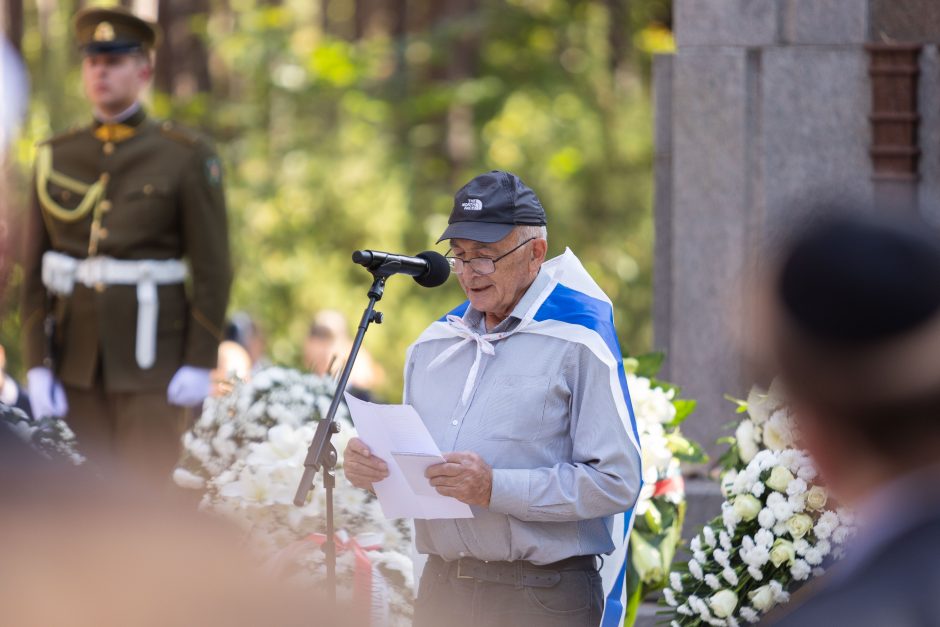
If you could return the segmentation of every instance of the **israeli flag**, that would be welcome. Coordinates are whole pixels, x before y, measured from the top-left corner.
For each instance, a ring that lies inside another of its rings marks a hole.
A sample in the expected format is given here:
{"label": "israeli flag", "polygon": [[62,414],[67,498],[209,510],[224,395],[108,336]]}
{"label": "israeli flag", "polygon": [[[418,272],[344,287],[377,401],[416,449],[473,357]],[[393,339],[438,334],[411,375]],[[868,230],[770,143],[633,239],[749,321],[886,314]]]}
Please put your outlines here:
{"label": "israeli flag", "polygon": [[[639,434],[629,393],[613,317],[612,303],[569,248],[565,253],[544,263],[540,270],[552,279],[514,330],[502,335],[517,333],[540,334],[582,344],[608,367],[611,390],[621,419],[640,460]],[[613,627],[623,625],[627,598],[626,581],[629,537],[635,514],[632,509],[615,516],[610,531],[616,547],[612,555],[606,556],[601,571],[604,586],[605,606],[599,627]],[[470,302],[465,302],[429,327],[414,344],[435,339],[458,337],[467,338],[466,330],[452,323],[466,312]],[[642,468],[637,475],[642,477]]]}

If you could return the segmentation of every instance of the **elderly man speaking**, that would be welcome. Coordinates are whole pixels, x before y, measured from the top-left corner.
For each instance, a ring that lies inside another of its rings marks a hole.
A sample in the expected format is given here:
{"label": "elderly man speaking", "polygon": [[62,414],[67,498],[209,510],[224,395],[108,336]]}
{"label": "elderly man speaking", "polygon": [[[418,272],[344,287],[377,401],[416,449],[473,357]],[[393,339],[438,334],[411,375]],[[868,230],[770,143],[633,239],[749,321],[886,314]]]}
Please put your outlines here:
{"label": "elderly man speaking", "polygon": [[[570,251],[546,263],[547,236],[545,212],[534,192],[512,174],[496,170],[476,177],[457,192],[449,224],[439,241],[449,240],[453,256],[448,258],[469,300],[433,325],[410,348],[406,365],[405,400],[417,409],[447,460],[426,472],[438,492],[471,505],[473,519],[415,520],[417,549],[429,556],[419,586],[414,623],[416,627],[458,626],[479,627],[594,627],[622,623],[624,545],[641,483],[641,457],[609,301]],[[345,448],[344,473],[355,486],[368,489],[388,475],[386,462],[372,455],[363,441],[353,438]],[[613,576],[602,586],[598,556],[617,553],[607,558]]]}

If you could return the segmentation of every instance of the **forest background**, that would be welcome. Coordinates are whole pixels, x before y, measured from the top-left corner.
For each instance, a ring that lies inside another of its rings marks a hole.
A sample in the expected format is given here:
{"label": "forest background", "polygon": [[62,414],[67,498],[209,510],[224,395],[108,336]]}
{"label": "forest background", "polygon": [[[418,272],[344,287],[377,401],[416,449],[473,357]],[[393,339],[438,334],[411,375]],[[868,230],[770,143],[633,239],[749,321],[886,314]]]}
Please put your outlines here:
{"label": "forest background", "polygon": [[[512,170],[537,192],[549,216],[549,256],[572,248],[613,301],[617,325],[625,351],[636,355],[649,349],[652,337],[652,113],[650,71],[651,54],[673,50],[670,0],[126,0],[120,4],[159,21],[164,33],[147,107],[154,116],[175,119],[212,137],[223,160],[236,277],[229,311],[247,311],[264,332],[271,361],[299,367],[303,340],[315,312],[334,308],[346,314],[352,333],[367,301],[370,274],[349,260],[352,250],[368,248],[413,254],[431,248],[445,253],[447,244],[433,245],[446,224],[455,190],[478,173],[495,168]],[[0,220],[0,262],[0,343],[7,349],[8,369],[21,376],[17,288],[22,276],[16,262],[37,140],[91,120],[79,83],[79,58],[70,27],[70,17],[80,7],[114,2],[3,0],[2,29],[29,66],[31,89],[27,120],[5,158],[0,157],[3,211]],[[464,299],[456,280],[429,291],[402,277],[391,279],[379,308],[386,313],[384,324],[371,330],[364,345],[388,373],[379,397],[399,401],[405,347],[430,323]]]}

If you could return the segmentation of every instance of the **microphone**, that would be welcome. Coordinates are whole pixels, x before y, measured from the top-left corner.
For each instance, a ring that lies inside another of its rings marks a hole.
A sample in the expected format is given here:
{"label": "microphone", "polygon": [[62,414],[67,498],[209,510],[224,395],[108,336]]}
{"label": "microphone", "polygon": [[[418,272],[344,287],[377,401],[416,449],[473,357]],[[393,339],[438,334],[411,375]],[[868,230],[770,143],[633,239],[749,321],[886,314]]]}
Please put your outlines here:
{"label": "microphone", "polygon": [[418,284],[424,287],[435,287],[443,284],[450,275],[450,267],[445,257],[434,251],[425,251],[414,257],[370,250],[360,250],[353,253],[352,258],[353,262],[363,266],[373,272],[379,272],[387,277],[393,274],[405,274],[413,277]]}

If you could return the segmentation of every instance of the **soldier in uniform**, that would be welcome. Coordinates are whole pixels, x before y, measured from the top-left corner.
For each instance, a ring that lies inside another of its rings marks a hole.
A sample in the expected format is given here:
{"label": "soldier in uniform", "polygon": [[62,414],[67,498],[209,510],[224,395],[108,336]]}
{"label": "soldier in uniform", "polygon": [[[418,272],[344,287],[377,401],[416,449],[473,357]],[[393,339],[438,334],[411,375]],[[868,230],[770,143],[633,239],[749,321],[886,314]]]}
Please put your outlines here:
{"label": "soldier in uniform", "polygon": [[21,311],[30,400],[36,415],[65,415],[88,458],[115,462],[157,477],[169,477],[179,454],[180,437],[186,425],[186,407],[198,405],[210,389],[210,370],[215,367],[231,282],[226,215],[219,158],[205,140],[171,122],[150,119],[138,99],[153,73],[152,52],[158,36],[157,27],[120,8],[80,10],[73,23],[82,54],[82,81],[94,114],[93,124],[48,139],[38,149],[24,263],[25,277]]}

